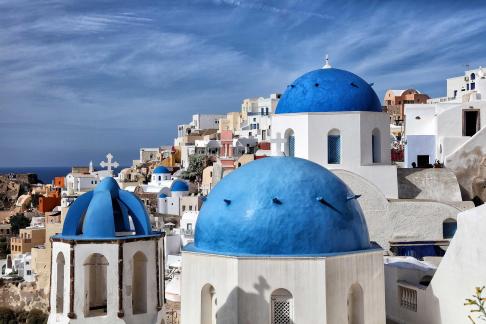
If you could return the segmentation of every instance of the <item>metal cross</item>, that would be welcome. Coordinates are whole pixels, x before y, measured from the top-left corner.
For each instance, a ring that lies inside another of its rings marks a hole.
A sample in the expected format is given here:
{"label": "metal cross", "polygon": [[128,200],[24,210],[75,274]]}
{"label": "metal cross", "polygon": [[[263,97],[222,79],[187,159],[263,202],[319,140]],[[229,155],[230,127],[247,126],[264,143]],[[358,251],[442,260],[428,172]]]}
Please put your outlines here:
{"label": "metal cross", "polygon": [[284,144],[286,143],[286,139],[282,137],[280,132],[277,132],[275,138],[273,138],[269,141],[273,144],[272,147],[272,155],[276,156],[280,156],[284,155],[282,149],[282,144]]}
{"label": "metal cross", "polygon": [[107,162],[103,161],[100,164],[100,166],[104,168],[106,167],[108,171],[112,171],[112,167],[116,168],[120,165],[119,164],[118,162],[113,162],[112,164],[113,155],[110,153],[106,154]]}

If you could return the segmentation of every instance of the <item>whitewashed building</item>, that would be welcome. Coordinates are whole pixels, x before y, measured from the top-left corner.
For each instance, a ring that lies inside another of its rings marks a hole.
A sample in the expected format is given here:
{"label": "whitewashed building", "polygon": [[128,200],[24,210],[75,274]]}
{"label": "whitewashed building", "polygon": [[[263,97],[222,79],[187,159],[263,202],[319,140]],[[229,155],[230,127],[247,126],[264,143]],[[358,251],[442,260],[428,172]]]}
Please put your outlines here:
{"label": "whitewashed building", "polygon": [[380,101],[371,86],[365,81],[353,73],[330,67],[328,61],[323,68],[306,73],[290,84],[282,96],[272,117],[272,149],[274,155],[294,156],[307,159],[322,165],[331,170],[346,170],[357,174],[376,185],[389,198],[398,198],[396,166],[391,165],[389,116],[382,109]]}
{"label": "whitewashed building", "polygon": [[224,178],[210,193],[198,217],[194,244],[186,246],[182,253],[181,324],[246,323],[258,324],[279,323],[385,323],[385,306],[382,250],[374,248],[370,243],[365,220],[355,196],[340,179],[321,166],[307,160],[284,157],[271,157],[251,162],[237,169]]}
{"label": "whitewashed building", "polygon": [[149,217],[141,201],[131,193],[120,189],[113,178],[105,178],[95,189],[80,196],[71,206],[64,222],[62,233],[52,237],[52,261],[49,323],[161,323],[163,318],[164,294],[164,245],[163,234],[159,232],[152,232]]}
{"label": "whitewashed building", "polygon": [[481,193],[475,191],[473,187],[474,177],[480,173],[480,164],[486,157],[486,71],[479,69],[466,72],[464,77],[448,79],[447,86],[448,97],[430,99],[428,104],[405,104],[406,126],[405,167],[423,167],[433,163],[437,160],[455,172],[463,190],[463,196],[467,199],[472,199]]}
{"label": "whitewashed building", "polygon": [[484,270],[486,266],[483,249],[486,242],[486,204],[459,214],[457,231],[439,265],[435,266],[408,258],[395,260],[385,265],[385,277],[387,317],[398,323],[425,324],[452,324],[471,323],[469,316],[479,324],[478,313],[471,312],[473,307],[464,305],[467,299],[472,299],[477,287],[482,287],[486,281],[486,274]]}

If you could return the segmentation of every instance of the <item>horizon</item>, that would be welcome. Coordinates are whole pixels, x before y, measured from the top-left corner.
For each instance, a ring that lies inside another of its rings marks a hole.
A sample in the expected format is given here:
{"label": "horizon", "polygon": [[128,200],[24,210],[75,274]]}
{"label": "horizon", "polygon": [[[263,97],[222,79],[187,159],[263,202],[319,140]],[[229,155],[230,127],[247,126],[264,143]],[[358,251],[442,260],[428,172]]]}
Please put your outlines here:
{"label": "horizon", "polygon": [[462,75],[468,64],[472,69],[486,64],[486,45],[479,40],[486,30],[486,22],[482,16],[486,3],[478,1],[463,3],[447,1],[425,3],[395,1],[358,3],[351,1],[340,2],[203,0],[158,2],[145,0],[134,3],[127,1],[86,1],[82,2],[51,0],[40,3],[0,0],[1,19],[0,24],[0,82],[0,168],[61,167],[88,164],[90,160],[102,162],[109,151],[121,165],[131,165],[131,161],[138,158],[140,148],[172,145],[177,125],[190,122],[192,114],[239,112],[243,99],[284,92],[286,86],[302,74],[321,67],[327,53],[333,67],[348,70],[373,84],[381,102],[387,89],[414,88],[432,97],[445,96],[446,78]]}

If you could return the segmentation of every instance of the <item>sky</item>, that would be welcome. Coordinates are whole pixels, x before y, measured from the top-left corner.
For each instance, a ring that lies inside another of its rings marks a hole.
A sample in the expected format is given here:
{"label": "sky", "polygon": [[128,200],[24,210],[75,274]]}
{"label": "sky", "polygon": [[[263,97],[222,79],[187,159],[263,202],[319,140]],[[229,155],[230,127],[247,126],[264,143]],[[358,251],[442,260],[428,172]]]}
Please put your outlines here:
{"label": "sky", "polygon": [[155,147],[173,143],[177,125],[189,122],[194,113],[223,113],[239,110],[243,99],[283,91],[287,85],[304,73],[321,67],[327,53],[333,67],[349,70],[374,83],[374,88],[381,99],[387,89],[415,88],[432,96],[445,96],[445,78],[462,75],[467,63],[472,67],[486,66],[486,20],[484,16],[486,1],[347,1],[283,0],[273,1],[241,0],[151,1],[95,0],[0,0],[0,166],[56,166],[87,165],[91,159],[97,163],[110,151],[123,166],[138,158],[139,147]]}

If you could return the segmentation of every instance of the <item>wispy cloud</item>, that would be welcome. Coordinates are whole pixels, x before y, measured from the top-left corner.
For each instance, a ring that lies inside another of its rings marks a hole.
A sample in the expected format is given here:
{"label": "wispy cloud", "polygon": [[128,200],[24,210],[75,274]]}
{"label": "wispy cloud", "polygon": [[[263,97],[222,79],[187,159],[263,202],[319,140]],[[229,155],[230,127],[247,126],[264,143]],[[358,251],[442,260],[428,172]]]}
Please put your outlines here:
{"label": "wispy cloud", "polygon": [[23,164],[61,164],[82,163],[96,157],[88,155],[112,150],[125,163],[136,157],[139,146],[171,143],[178,123],[187,122],[194,113],[238,111],[242,98],[280,91],[302,73],[321,66],[326,53],[330,53],[332,65],[356,72],[375,84],[375,88],[381,96],[386,88],[416,87],[433,95],[443,95],[444,78],[460,73],[463,64],[486,65],[486,52],[480,40],[486,29],[480,4],[469,5],[441,2],[432,4],[373,1],[364,3],[353,1],[332,2],[328,1],[188,0],[158,2],[146,0],[128,3],[110,1],[0,0],[0,85],[0,156],[10,156],[8,160],[0,157],[0,165]]}

